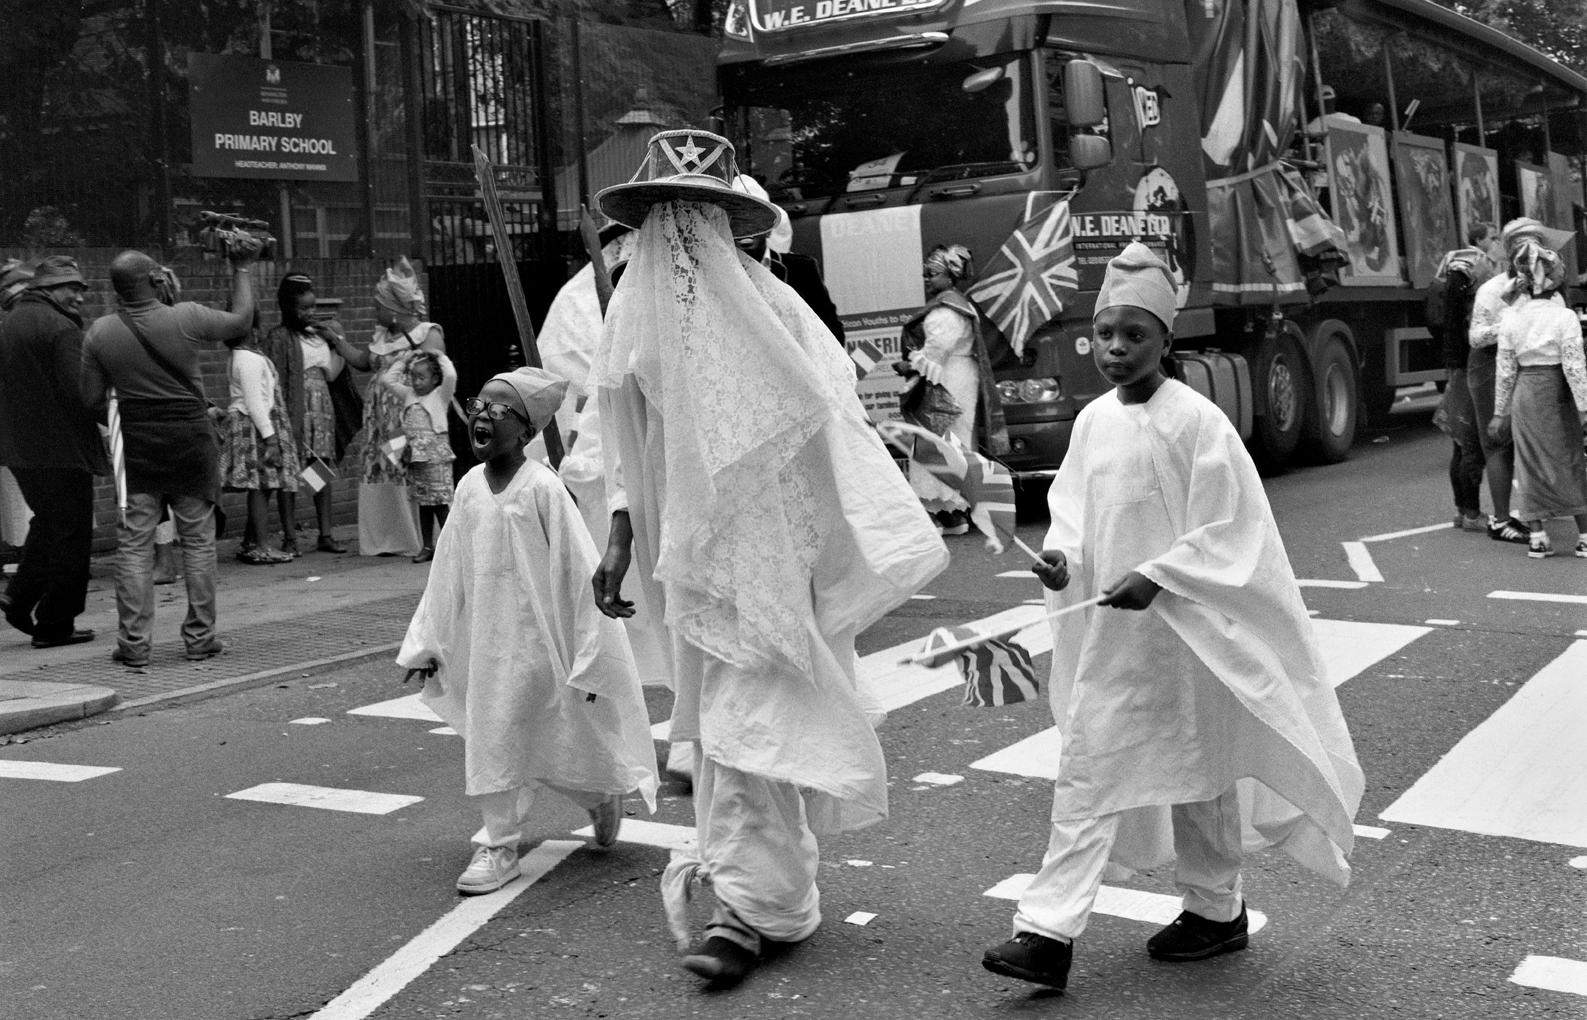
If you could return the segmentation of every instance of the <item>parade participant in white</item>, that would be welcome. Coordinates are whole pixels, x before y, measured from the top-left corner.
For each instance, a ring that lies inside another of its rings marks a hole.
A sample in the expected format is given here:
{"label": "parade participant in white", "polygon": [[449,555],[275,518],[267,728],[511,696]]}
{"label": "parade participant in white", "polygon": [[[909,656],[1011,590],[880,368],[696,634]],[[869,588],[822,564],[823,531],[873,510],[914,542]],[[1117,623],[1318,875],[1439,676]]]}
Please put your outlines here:
{"label": "parade participant in white", "polygon": [[1064,742],[1054,797],[1049,847],[1039,873],[1019,901],[1014,939],[987,952],[983,963],[994,972],[1061,988],[1066,982],[1073,941],[1084,929],[1107,864],[1146,869],[1174,859],[1185,912],[1147,943],[1152,957],[1181,962],[1245,947],[1248,935],[1239,871],[1243,854],[1262,845],[1279,845],[1303,864],[1342,886],[1348,882],[1353,819],[1364,781],[1260,479],[1236,432],[1216,406],[1161,371],[1176,307],[1167,266],[1137,242],[1111,262],[1096,308],[1094,349],[1098,367],[1116,388],[1081,411],[1068,454],[1050,490],[1051,525],[1038,572],[1054,609],[1104,594],[1102,604],[1055,620],[1050,696]]}
{"label": "parade participant in white", "polygon": [[695,797],[699,860],[676,855],[662,883],[674,935],[688,941],[682,897],[696,879],[712,887],[718,904],[703,945],[683,965],[719,986],[736,982],[755,964],[762,938],[792,942],[809,937],[820,923],[816,835],[855,830],[886,817],[886,767],[873,727],[883,713],[856,681],[853,636],[913,593],[946,565],[947,551],[870,426],[854,394],[854,367],[799,295],[734,246],[733,237],[766,232],[775,222],[775,207],[730,189],[733,150],[727,140],[704,132],[676,131],[653,137],[642,180],[603,191],[599,201],[606,215],[639,228],[636,251],[617,287],[589,380],[598,393],[611,496],[611,539],[594,584],[596,601],[611,615],[627,615],[619,588],[633,555],[637,578],[671,635],[676,670],[672,736],[697,742],[700,758]]}
{"label": "parade participant in white", "polygon": [[557,790],[591,812],[598,845],[610,845],[617,838],[622,794],[637,790],[654,812],[657,777],[643,696],[622,627],[594,610],[586,591],[598,557],[571,499],[554,472],[523,455],[524,444],[553,416],[566,384],[539,369],[522,369],[493,377],[468,407],[471,445],[481,462],[458,483],[449,525],[441,531],[427,586],[396,661],[427,678],[423,700],[465,739],[466,793],[479,799],[485,825],[472,861],[457,883],[461,892],[488,893],[516,877],[521,826],[541,787]]}

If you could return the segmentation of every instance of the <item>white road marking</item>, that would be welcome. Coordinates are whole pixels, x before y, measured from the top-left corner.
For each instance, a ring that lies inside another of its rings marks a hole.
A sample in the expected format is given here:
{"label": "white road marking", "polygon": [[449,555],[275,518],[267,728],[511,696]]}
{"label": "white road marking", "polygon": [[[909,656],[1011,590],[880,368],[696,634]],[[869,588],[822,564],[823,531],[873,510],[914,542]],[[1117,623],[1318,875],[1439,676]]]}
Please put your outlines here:
{"label": "white road marking", "polygon": [[1383,577],[1376,566],[1364,542],[1341,542],[1349,565],[1360,581],[1367,582],[1384,582]]}
{"label": "white road marking", "polygon": [[1379,816],[1384,820],[1587,848],[1587,743],[1581,740],[1580,721],[1587,716],[1587,641],[1577,641],[1525,683],[1514,696],[1471,732]]}
{"label": "white road marking", "polygon": [[[1313,619],[1312,623],[1331,683],[1336,688],[1384,658],[1395,653],[1431,629],[1421,626]],[[1062,744],[1058,728],[1054,726],[1032,735],[972,763],[970,768],[1049,780],[1056,780]],[[1050,650],[1050,632],[1044,650]]]}
{"label": "white road marking", "polygon": [[855,859],[850,859],[843,862],[847,865],[853,867],[868,867],[873,866],[873,862],[867,860]]}
{"label": "white road marking", "polygon": [[923,601],[934,600],[938,597],[930,594],[924,594],[918,593],[910,596],[910,600],[919,600]]}
{"label": "white road marking", "polygon": [[[655,822],[631,818],[624,818],[619,829],[619,841],[651,846],[671,850],[693,850],[697,844],[695,827]],[[587,839],[593,839],[593,826],[584,826],[571,834]]]}
{"label": "white road marking", "polygon": [[1442,523],[1376,535],[1363,537],[1361,542],[1378,542],[1454,528],[1453,522],[1444,522]]}
{"label": "white road marking", "polygon": [[853,924],[859,926],[864,926],[877,917],[876,913],[857,911],[845,918],[845,923]]}
{"label": "white road marking", "polygon": [[656,723],[651,726],[651,732],[653,740],[658,741],[668,741],[670,737],[670,730],[671,720],[669,719]]}
{"label": "white road marking", "polygon": [[1366,581],[1351,581],[1320,579],[1303,579],[1297,578],[1296,582],[1299,587],[1329,588],[1336,589],[1360,589],[1368,586]]}
{"label": "white road marking", "polygon": [[0,778],[42,780],[60,782],[79,782],[120,771],[120,767],[102,767],[21,760],[0,760]]}
{"label": "white road marking", "polygon": [[1487,597],[1493,599],[1533,601],[1554,602],[1580,604],[1587,604],[1587,595],[1578,595],[1497,590],[1488,593]]}
{"label": "white road marking", "polygon": [[1023,600],[1021,604],[1028,605],[1045,605],[1045,599],[1038,598],[1036,599],[1031,599]]}
{"label": "white road marking", "polygon": [[1025,570],[1015,570],[1000,572],[995,576],[999,578],[1024,578],[1032,580],[1037,580],[1036,575],[1031,571],[1027,569]]}
{"label": "white road marking", "polygon": [[1428,619],[1423,622],[1431,626],[1457,626],[1461,621],[1454,619]]}
{"label": "white road marking", "polygon": [[1555,957],[1528,955],[1516,969],[1508,981],[1523,986],[1587,996],[1587,962]]}
{"label": "white road marking", "polygon": [[913,777],[913,782],[942,786],[952,786],[964,780],[963,775],[945,774],[934,772],[924,772]]}
{"label": "white road marking", "polygon": [[420,693],[405,696],[376,703],[349,710],[347,714],[363,716],[415,720],[438,723],[444,721],[422,702]]}
{"label": "white road marking", "polygon": [[444,725],[439,727],[433,728],[426,732],[439,735],[460,735],[453,727]]}
{"label": "white road marking", "polygon": [[1575,632],[1574,636],[1582,638],[1587,638],[1587,629],[1579,630]]}
{"label": "white road marking", "polygon": [[519,868],[523,881],[515,881],[493,893],[465,898],[455,907],[340,995],[311,1016],[311,1020],[361,1020],[373,1013],[442,957],[448,953],[539,880],[570,854],[586,844],[565,840],[546,840],[520,859]]}
{"label": "white road marking", "polygon": [[304,725],[309,726],[330,723],[329,719],[321,717],[304,717],[296,719],[290,720],[288,724]]}
{"label": "white road marking", "polygon": [[1568,862],[1571,867],[1582,869],[1587,869],[1587,856],[1579,856],[1572,859]]}
{"label": "white road marking", "polygon": [[1391,830],[1385,828],[1361,825],[1356,825],[1353,827],[1355,836],[1360,837],[1380,840],[1385,838],[1391,834]]}
{"label": "white road marking", "polygon": [[[1101,885],[1093,907],[1095,913],[1163,925],[1171,923],[1182,911],[1182,898],[1175,896],[1106,885]],[[987,897],[1011,900],[1018,900],[1035,876],[1021,872],[1001,881],[983,893]],[[1263,912],[1248,907],[1248,930],[1253,935],[1266,925],[1268,918]]]}
{"label": "white road marking", "polygon": [[422,801],[424,797],[276,782],[262,784],[226,795],[226,799],[233,799],[293,806],[301,806],[355,813],[384,815]]}

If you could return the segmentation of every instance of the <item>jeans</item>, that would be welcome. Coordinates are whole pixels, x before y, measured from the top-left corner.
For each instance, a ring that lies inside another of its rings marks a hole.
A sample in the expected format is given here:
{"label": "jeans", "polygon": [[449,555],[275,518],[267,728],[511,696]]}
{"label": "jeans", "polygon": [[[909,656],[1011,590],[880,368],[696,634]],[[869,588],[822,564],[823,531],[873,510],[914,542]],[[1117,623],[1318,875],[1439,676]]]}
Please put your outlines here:
{"label": "jeans", "polygon": [[119,622],[118,649],[127,657],[138,661],[149,656],[154,605],[153,575],[155,534],[164,507],[168,506],[181,551],[189,608],[181,632],[188,651],[206,650],[215,642],[216,600],[216,561],[214,504],[195,497],[129,492],[125,521],[118,530],[118,550],[115,573]]}
{"label": "jeans", "polygon": [[1454,446],[1449,471],[1455,507],[1465,517],[1477,517],[1480,513],[1480,492],[1485,464],[1479,429],[1486,427],[1486,422],[1477,423],[1474,404],[1468,386],[1466,368],[1450,369],[1445,394],[1444,405]]}
{"label": "jeans", "polygon": [[88,582],[93,525],[93,476],[85,470],[65,469],[12,468],[25,501],[34,514],[17,571],[7,589],[13,613],[33,619],[36,639],[59,640],[71,635],[76,617],[83,612]]}

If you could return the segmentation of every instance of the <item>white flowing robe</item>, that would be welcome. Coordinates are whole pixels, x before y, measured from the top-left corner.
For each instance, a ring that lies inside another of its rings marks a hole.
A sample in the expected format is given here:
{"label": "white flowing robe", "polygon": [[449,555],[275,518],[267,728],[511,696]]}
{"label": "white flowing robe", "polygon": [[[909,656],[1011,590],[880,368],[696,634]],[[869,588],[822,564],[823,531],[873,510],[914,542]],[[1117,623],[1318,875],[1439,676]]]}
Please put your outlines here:
{"label": "white flowing robe", "polygon": [[466,793],[479,795],[539,784],[597,793],[639,792],[654,812],[656,788],[655,753],[642,692],[621,624],[598,613],[590,594],[590,581],[598,564],[594,547],[574,505],[553,471],[529,460],[501,493],[492,493],[479,464],[458,485],[449,520],[437,544],[427,587],[399,653],[398,664],[410,668],[437,661],[440,671],[425,684],[424,701],[465,739]]}
{"label": "white flowing robe", "polygon": [[1050,609],[1088,599],[1135,570],[1163,587],[1149,610],[1138,612],[1093,607],[1055,620],[1050,698],[1064,740],[1052,814],[1056,822],[1127,812],[1111,860],[1130,869],[1154,867],[1173,857],[1168,806],[1209,800],[1239,783],[1248,849],[1278,844],[1305,866],[1344,886],[1364,779],[1258,474],[1224,413],[1188,387],[1170,379],[1143,405],[1124,405],[1111,393],[1089,404],[1077,419],[1069,451],[1049,491],[1052,523],[1045,546],[1066,553],[1072,579],[1065,591],[1046,594]]}

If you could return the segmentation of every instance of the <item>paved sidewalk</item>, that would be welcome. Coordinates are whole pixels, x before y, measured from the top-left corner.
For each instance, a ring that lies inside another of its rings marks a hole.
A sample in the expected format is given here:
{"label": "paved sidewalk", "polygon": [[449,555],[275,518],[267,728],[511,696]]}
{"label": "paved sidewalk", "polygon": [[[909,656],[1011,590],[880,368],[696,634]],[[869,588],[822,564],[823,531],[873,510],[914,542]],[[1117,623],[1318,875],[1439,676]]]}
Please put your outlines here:
{"label": "paved sidewalk", "polygon": [[32,649],[27,636],[0,623],[0,734],[81,718],[120,704],[121,709],[178,698],[201,696],[216,689],[267,682],[275,676],[309,672],[381,655],[393,655],[428,578],[428,565],[413,565],[407,557],[367,557],[310,552],[288,565],[252,567],[235,561],[236,542],[220,545],[217,631],[226,645],[226,653],[198,664],[185,661],[179,629],[187,607],[183,583],[157,587],[153,650],[149,667],[131,670],[110,660],[117,630],[112,558],[95,560],[86,609],[77,624],[98,632],[93,642],[51,649]]}

